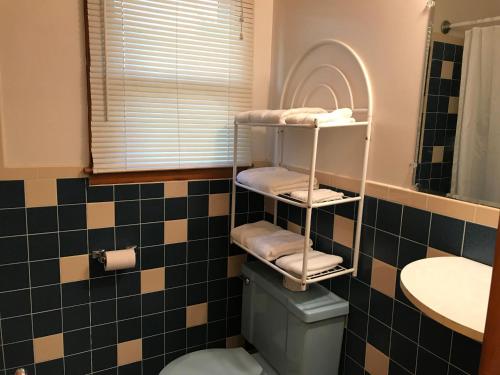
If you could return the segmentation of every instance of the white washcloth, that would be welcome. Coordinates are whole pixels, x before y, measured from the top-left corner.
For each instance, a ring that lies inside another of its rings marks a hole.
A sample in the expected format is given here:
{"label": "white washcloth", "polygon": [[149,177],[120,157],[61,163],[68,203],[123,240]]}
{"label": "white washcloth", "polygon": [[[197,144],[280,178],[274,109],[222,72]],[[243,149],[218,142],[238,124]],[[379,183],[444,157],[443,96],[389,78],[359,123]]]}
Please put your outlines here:
{"label": "white washcloth", "polygon": [[[323,272],[334,268],[343,261],[342,257],[328,254],[318,251],[313,250],[308,255],[307,275],[309,276]],[[303,253],[298,253],[286,256],[280,258],[276,261],[276,265],[285,270],[293,274],[298,275],[302,275]]]}
{"label": "white washcloth", "polygon": [[[267,260],[270,261],[274,260],[282,256],[296,253],[303,252],[305,236],[285,230],[281,230],[272,233],[250,238],[248,241],[248,248]],[[312,240],[309,239],[309,246],[312,246]]]}
{"label": "white washcloth", "polygon": [[[303,190],[308,188],[309,180],[309,175],[291,171],[280,167],[265,167],[263,168],[256,168],[248,169],[239,173],[237,176],[237,181],[243,184],[261,191],[276,195],[287,193],[297,190]],[[314,188],[318,186],[316,178],[314,182]]]}
{"label": "white washcloth", "polygon": [[[312,203],[318,203],[336,200],[342,199],[344,195],[340,192],[338,192],[328,189],[317,189],[312,191]],[[308,190],[297,190],[299,191],[294,191],[290,194],[292,198],[303,202],[307,202],[308,194]]]}
{"label": "white washcloth", "polygon": [[256,222],[242,225],[235,228],[231,231],[231,237],[237,242],[249,248],[249,242],[252,238],[259,237],[264,235],[268,235],[274,232],[281,231],[282,228],[264,220]]}
{"label": "white washcloth", "polygon": [[303,112],[287,116],[285,120],[286,124],[292,125],[301,124],[307,124],[312,126],[316,123],[320,124],[327,123],[352,123],[356,120],[352,117],[353,111],[349,108],[342,108],[326,113],[307,113]]}
{"label": "white washcloth", "polygon": [[296,108],[280,110],[255,110],[243,112],[236,114],[235,119],[238,124],[250,123],[281,124],[285,124],[286,118],[293,115],[300,114],[317,114],[326,113],[327,111],[321,108],[312,108],[306,107],[304,108]]}

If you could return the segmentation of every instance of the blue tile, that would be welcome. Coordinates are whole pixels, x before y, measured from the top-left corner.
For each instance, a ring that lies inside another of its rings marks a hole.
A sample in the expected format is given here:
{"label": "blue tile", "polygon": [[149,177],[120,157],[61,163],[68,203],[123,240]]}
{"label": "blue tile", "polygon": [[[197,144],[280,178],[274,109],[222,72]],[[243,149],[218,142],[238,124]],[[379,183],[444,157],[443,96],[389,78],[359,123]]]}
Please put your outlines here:
{"label": "blue tile", "polygon": [[420,243],[423,244],[427,244],[428,240],[430,224],[430,220],[431,216],[429,212],[410,207],[405,206],[403,212],[402,225],[401,232],[401,236]]}
{"label": "blue tile", "polygon": [[416,375],[447,375],[448,367],[448,363],[431,353],[424,349],[419,347],[418,351],[417,370]]}
{"label": "blue tile", "polygon": [[424,315],[421,316],[421,324],[419,344],[434,354],[446,360],[448,359],[450,346],[451,345],[452,331],[446,327],[431,319]]}
{"label": "blue tile", "polygon": [[399,245],[399,253],[398,258],[397,267],[402,269],[404,267],[408,264],[414,261],[422,259],[426,257],[427,250],[426,246],[418,243],[401,238]]}
{"label": "blue tile", "polygon": [[390,358],[398,363],[408,370],[413,373],[415,369],[417,356],[417,344],[411,341],[394,331],[393,330],[391,340],[391,345]]}
{"label": "blue tile", "polygon": [[25,203],[24,182],[23,180],[14,180],[10,181],[0,181],[0,209],[7,208],[24,207]]}
{"label": "blue tile", "polygon": [[389,232],[393,234],[399,235],[400,231],[402,210],[402,206],[399,204],[388,202],[383,200],[379,200],[377,214],[377,220],[376,225],[377,229],[380,229]]}
{"label": "blue tile", "polygon": [[462,244],[462,240],[465,223],[463,221],[448,217],[436,214],[432,214],[430,234],[429,245],[434,248],[451,253],[455,255],[460,255]]}
{"label": "blue tile", "polygon": [[370,316],[368,326],[368,332],[367,341],[373,346],[386,355],[389,356],[390,343],[391,329],[387,326],[378,321]]}
{"label": "blue tile", "polygon": [[452,364],[470,374],[477,374],[478,372],[481,353],[481,343],[475,341],[456,332],[454,332],[452,341],[450,361]]}
{"label": "blue tile", "polygon": [[370,316],[374,317],[385,324],[389,326],[391,325],[393,312],[393,299],[383,294],[372,288],[370,295]]}
{"label": "blue tile", "polygon": [[481,263],[492,266],[494,257],[495,246],[497,233],[496,229],[472,223],[466,223],[464,244],[463,249],[463,256]]}
{"label": "blue tile", "polygon": [[435,41],[433,42],[432,53],[432,58],[442,60],[444,55],[444,47],[446,45],[442,42]]}
{"label": "blue tile", "polygon": [[381,231],[377,230],[375,235],[374,256],[377,259],[396,267],[397,265],[399,238],[395,235]]}
{"label": "blue tile", "polygon": [[394,303],[393,321],[392,325],[393,329],[412,340],[417,342],[420,329],[420,312],[396,300]]}
{"label": "blue tile", "polygon": [[80,178],[72,178],[68,179],[57,179],[57,188],[58,204],[67,204],[86,203],[86,188],[87,184],[86,179]]}
{"label": "blue tile", "polygon": [[26,224],[26,209],[7,209],[5,210],[0,210],[0,236],[8,236],[21,235],[27,233]]}

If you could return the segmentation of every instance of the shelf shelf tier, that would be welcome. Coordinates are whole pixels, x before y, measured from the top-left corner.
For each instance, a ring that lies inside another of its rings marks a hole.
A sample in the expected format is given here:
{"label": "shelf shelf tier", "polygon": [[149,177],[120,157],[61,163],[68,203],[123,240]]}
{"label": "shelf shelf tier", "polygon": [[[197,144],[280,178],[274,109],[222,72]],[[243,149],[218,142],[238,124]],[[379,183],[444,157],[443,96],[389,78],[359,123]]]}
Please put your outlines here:
{"label": "shelf shelf tier", "polygon": [[234,123],[239,126],[260,127],[284,128],[291,129],[305,129],[326,128],[337,128],[354,127],[367,126],[369,122],[365,121],[361,121],[357,122],[341,123],[337,122],[327,123],[322,123],[313,125],[309,124],[291,124],[269,123]]}
{"label": "shelf shelf tier", "polygon": [[[309,206],[307,202],[301,202],[287,197],[283,195],[276,195],[256,189],[246,185],[240,183],[236,181],[235,184],[237,186],[248,190],[271,198],[291,205],[304,208],[308,208]],[[317,208],[336,205],[354,202],[362,200],[360,196],[354,197],[347,197],[340,199],[324,202],[312,203],[310,207],[313,208]]]}
{"label": "shelf shelf tier", "polygon": [[[306,277],[305,284],[309,284],[333,278],[354,272],[356,270],[353,268],[346,268],[339,265],[332,269],[325,271]],[[266,264],[286,277],[298,283],[302,283],[301,277],[290,273],[283,269],[277,266],[272,262],[267,260],[248,248],[233,239],[231,239],[234,245],[235,244],[260,261]]]}

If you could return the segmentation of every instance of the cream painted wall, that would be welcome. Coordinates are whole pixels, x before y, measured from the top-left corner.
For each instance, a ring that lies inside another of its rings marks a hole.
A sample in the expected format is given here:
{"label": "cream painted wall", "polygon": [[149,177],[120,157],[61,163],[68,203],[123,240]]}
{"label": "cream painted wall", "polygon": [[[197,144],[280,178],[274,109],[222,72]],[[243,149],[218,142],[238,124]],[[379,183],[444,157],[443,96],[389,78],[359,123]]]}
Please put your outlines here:
{"label": "cream painted wall", "polygon": [[[88,164],[88,138],[83,7],[83,0],[0,0],[0,178],[12,178],[35,177],[40,175],[39,168],[56,167],[77,167],[70,170],[51,170],[50,175],[61,173],[65,175],[77,173]],[[255,107],[266,107],[268,102],[271,59],[273,0],[255,0],[255,8],[254,101]],[[256,131],[253,149],[255,160],[266,160],[268,151],[266,133]]]}
{"label": "cream painted wall", "polygon": [[88,165],[88,154],[85,59],[83,16],[82,0],[0,0],[0,68],[1,84],[0,88],[3,166],[9,168],[20,168],[74,166],[82,167]]}
{"label": "cream painted wall", "polygon": [[[335,38],[348,43],[356,50],[365,62],[370,73],[374,90],[374,126],[371,147],[368,179],[375,181],[405,187],[412,186],[412,163],[414,159],[425,45],[425,37],[429,14],[425,0],[353,0],[349,1],[335,0],[275,0],[272,90],[271,101],[276,108],[284,76],[295,59],[309,46],[322,39]],[[319,170],[358,178],[361,170],[362,137],[355,131],[343,132],[337,129],[321,133],[318,166]],[[286,163],[304,167],[309,161],[309,151],[304,132],[287,136]]]}

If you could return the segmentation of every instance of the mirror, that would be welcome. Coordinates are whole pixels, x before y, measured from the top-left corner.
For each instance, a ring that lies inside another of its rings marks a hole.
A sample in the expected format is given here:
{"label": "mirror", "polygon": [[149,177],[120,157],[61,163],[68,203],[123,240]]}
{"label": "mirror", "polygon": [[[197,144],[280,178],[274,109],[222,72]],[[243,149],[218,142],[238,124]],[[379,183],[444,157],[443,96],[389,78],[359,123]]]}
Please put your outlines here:
{"label": "mirror", "polygon": [[421,127],[418,139],[415,184],[419,191],[437,194],[471,202],[500,207],[500,0],[437,0],[430,24],[428,54],[422,105]]}

